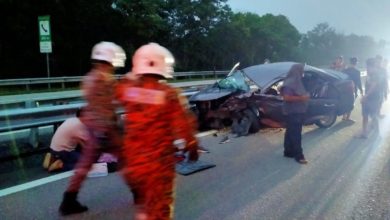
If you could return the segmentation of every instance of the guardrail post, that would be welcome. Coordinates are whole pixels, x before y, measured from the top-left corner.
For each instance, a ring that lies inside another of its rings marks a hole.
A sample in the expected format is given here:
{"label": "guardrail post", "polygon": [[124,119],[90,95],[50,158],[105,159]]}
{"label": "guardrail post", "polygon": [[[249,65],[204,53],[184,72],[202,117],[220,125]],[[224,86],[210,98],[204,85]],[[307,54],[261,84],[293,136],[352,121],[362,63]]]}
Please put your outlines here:
{"label": "guardrail post", "polygon": [[[39,143],[39,128],[30,128],[29,139],[28,143],[34,148],[37,148]],[[38,107],[38,103],[37,102],[33,100],[30,100],[25,102],[25,108],[33,108]]]}

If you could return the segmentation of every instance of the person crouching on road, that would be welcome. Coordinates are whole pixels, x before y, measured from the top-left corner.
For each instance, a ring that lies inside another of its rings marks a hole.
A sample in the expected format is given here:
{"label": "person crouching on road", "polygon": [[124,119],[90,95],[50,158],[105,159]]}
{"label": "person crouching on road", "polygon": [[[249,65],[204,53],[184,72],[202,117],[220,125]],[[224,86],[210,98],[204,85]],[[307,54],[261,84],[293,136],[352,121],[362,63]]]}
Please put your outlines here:
{"label": "person crouching on road", "polygon": [[93,47],[91,56],[92,62],[92,68],[89,73],[85,76],[82,82],[82,89],[84,97],[86,101],[86,105],[80,119],[86,126],[89,133],[89,138],[82,150],[81,158],[76,165],[75,172],[71,178],[68,186],[64,194],[63,200],[60,206],[59,210],[62,215],[65,215],[87,211],[87,207],[80,204],[77,200],[77,195],[80,188],[93,164],[98,158],[101,152],[108,152],[116,154],[121,145],[120,131],[117,126],[115,108],[113,103],[114,97],[114,92],[116,81],[113,75],[115,67],[123,67],[126,56],[122,48],[114,43],[108,42],[101,42]]}
{"label": "person crouching on road", "polygon": [[283,112],[286,117],[286,129],[284,139],[284,156],[293,158],[299,163],[304,164],[308,163],[303,154],[301,139],[302,139],[302,129],[304,118],[308,105],[309,96],[303,85],[302,80],[303,75],[304,71],[304,64],[294,64],[288,72],[283,84],[281,91],[283,98]]}
{"label": "person crouching on road", "polygon": [[198,160],[197,143],[192,126],[187,119],[185,110],[180,103],[177,92],[169,85],[160,81],[166,78],[172,78],[174,58],[168,50],[156,43],[150,43],[137,49],[132,59],[133,65],[132,72],[119,82],[117,89],[117,98],[125,109],[125,127],[122,171],[125,180],[131,189],[136,207],[135,219],[172,219],[174,198],[173,193],[175,174],[175,148],[173,144],[174,140],[181,138],[185,139],[186,149],[190,151],[190,160]]}
{"label": "person crouching on road", "polygon": [[80,116],[83,111],[81,107],[76,113],[76,117],[69,118],[64,121],[56,130],[52,138],[50,146],[50,152],[46,154],[43,166],[46,169],[50,172],[58,170],[64,170],[62,171],[72,170],[79,159],[81,153],[81,149],[85,144],[89,137],[89,135],[86,127],[80,120]]}

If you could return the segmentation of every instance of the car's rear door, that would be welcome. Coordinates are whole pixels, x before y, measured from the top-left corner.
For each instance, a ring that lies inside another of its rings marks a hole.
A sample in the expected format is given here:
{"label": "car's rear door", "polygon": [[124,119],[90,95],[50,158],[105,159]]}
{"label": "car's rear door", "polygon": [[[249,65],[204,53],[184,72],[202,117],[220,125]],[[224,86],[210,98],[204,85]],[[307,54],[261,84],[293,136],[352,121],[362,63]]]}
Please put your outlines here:
{"label": "car's rear door", "polygon": [[259,110],[262,114],[263,115],[270,119],[278,122],[282,122],[283,120],[283,116],[282,109],[283,101],[281,96],[279,95],[256,94],[255,94],[253,96],[255,99],[256,106],[258,106]]}
{"label": "car's rear door", "polygon": [[349,112],[353,109],[355,99],[354,94],[354,86],[353,81],[349,80],[349,79],[348,75],[344,74],[344,73],[328,69],[326,69],[325,72],[327,76],[331,77],[335,80],[331,80],[329,84],[330,84],[331,88],[329,91],[328,97],[338,99],[337,110],[338,115],[340,115]]}
{"label": "car's rear door", "polygon": [[269,85],[262,89],[262,91],[258,93],[254,93],[252,97],[253,97],[252,103],[255,103],[258,108],[259,108],[259,112],[265,117],[272,120],[280,123],[284,121],[284,116],[282,110],[283,103],[283,99],[280,93],[280,90],[283,83],[283,78],[278,78],[269,83]]}
{"label": "car's rear door", "polygon": [[334,82],[332,86],[335,88],[335,92],[337,92],[337,96],[339,101],[337,108],[338,115],[339,114],[343,114],[351,111],[354,107],[355,98],[354,95],[354,85],[352,81],[350,80],[342,80]]}
{"label": "car's rear door", "polygon": [[325,115],[336,112],[337,102],[337,98],[329,96],[329,92],[334,89],[330,82],[327,79],[315,72],[306,72],[303,80],[307,91],[309,92],[310,96],[309,104],[306,116],[307,121],[311,122],[315,121]]}
{"label": "car's rear door", "polygon": [[309,101],[309,104],[307,112],[307,116],[308,120],[313,121],[329,114],[333,114],[336,110],[337,104],[337,100],[329,98],[324,98],[326,97],[321,98],[315,97],[311,97]]}

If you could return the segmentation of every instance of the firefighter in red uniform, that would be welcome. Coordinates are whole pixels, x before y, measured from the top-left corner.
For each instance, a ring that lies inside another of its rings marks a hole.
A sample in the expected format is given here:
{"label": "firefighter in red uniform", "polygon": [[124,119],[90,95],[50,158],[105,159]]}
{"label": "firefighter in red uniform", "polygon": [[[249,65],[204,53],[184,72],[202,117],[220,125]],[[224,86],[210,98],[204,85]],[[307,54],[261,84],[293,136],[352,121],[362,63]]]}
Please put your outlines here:
{"label": "firefighter in red uniform", "polygon": [[97,161],[99,155],[103,152],[119,153],[119,148],[121,144],[121,139],[119,130],[116,125],[116,117],[114,101],[114,95],[116,81],[113,75],[115,67],[123,67],[126,56],[122,48],[114,43],[108,42],[101,42],[94,46],[91,56],[92,64],[92,69],[84,78],[82,84],[82,89],[86,104],[80,119],[87,128],[89,135],[88,139],[82,149],[82,153],[75,169],[75,173],[71,178],[68,186],[64,194],[63,200],[60,206],[59,210],[62,215],[65,215],[87,211],[87,207],[80,204],[77,200],[77,195],[80,188],[93,164]]}
{"label": "firefighter in red uniform", "polygon": [[132,71],[117,85],[117,98],[125,108],[125,131],[123,155],[122,155],[124,166],[122,170],[124,178],[132,191],[136,208],[135,219],[156,220],[172,219],[174,198],[173,193],[175,173],[175,162],[173,140],[183,138],[186,144],[186,148],[189,152],[190,159],[196,161],[198,157],[197,148],[197,141],[194,135],[192,126],[188,120],[184,109],[179,100],[177,91],[165,83],[161,82],[161,79],[172,78],[174,60],[172,54],[165,48],[155,43],[150,43],[139,48],[135,53],[132,60],[133,64]]}

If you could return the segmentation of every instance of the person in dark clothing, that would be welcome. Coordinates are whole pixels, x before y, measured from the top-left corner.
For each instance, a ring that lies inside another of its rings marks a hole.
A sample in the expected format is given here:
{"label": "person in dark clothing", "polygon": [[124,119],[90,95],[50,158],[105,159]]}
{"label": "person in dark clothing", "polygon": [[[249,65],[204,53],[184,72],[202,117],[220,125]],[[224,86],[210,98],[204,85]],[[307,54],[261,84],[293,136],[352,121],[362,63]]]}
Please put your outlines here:
{"label": "person in dark clothing", "polygon": [[363,90],[361,80],[361,73],[356,67],[358,60],[356,57],[352,57],[350,60],[350,64],[348,68],[346,68],[343,72],[347,74],[352,81],[354,82],[355,88],[355,97],[357,97],[359,92],[361,96],[363,94]]}
{"label": "person in dark clothing", "polygon": [[365,93],[361,100],[362,106],[362,114],[363,118],[362,131],[359,135],[355,136],[358,138],[367,138],[369,131],[368,124],[368,120],[370,116],[372,123],[372,129],[379,131],[378,117],[378,113],[381,105],[383,93],[381,86],[381,77],[375,64],[375,59],[367,59],[367,78],[365,86]]}
{"label": "person in dark clothing", "polygon": [[91,69],[83,79],[81,87],[86,104],[81,115],[80,120],[86,127],[88,134],[88,140],[86,140],[79,159],[75,167],[74,174],[70,179],[67,187],[64,193],[62,202],[59,208],[60,215],[67,215],[84,212],[89,209],[80,203],[77,199],[78,194],[86,177],[92,166],[98,159],[101,153],[105,152],[114,153],[119,156],[121,144],[121,138],[119,129],[117,125],[116,110],[116,105],[114,102],[114,91],[116,83],[116,79],[113,75],[116,67],[123,67],[126,57],[125,53],[121,47],[111,42],[100,42],[93,47],[91,55]]}
{"label": "person in dark clothing", "polygon": [[307,164],[308,162],[305,158],[303,152],[301,144],[303,120],[307,109],[309,96],[306,90],[303,85],[302,81],[304,66],[303,64],[294,64],[289,71],[284,81],[281,91],[283,98],[283,112],[286,116],[286,129],[284,139],[284,156],[294,158],[298,163],[303,164]]}
{"label": "person in dark clothing", "polygon": [[[354,57],[350,59],[350,63],[349,67],[342,71],[345,73],[346,73],[353,82],[354,84],[354,92],[355,98],[358,97],[358,90],[361,96],[363,93],[362,85],[361,80],[361,73],[356,67],[358,60],[356,57]],[[349,113],[344,114],[342,120],[345,120],[354,121],[350,119],[350,116],[351,112],[347,112]]]}

